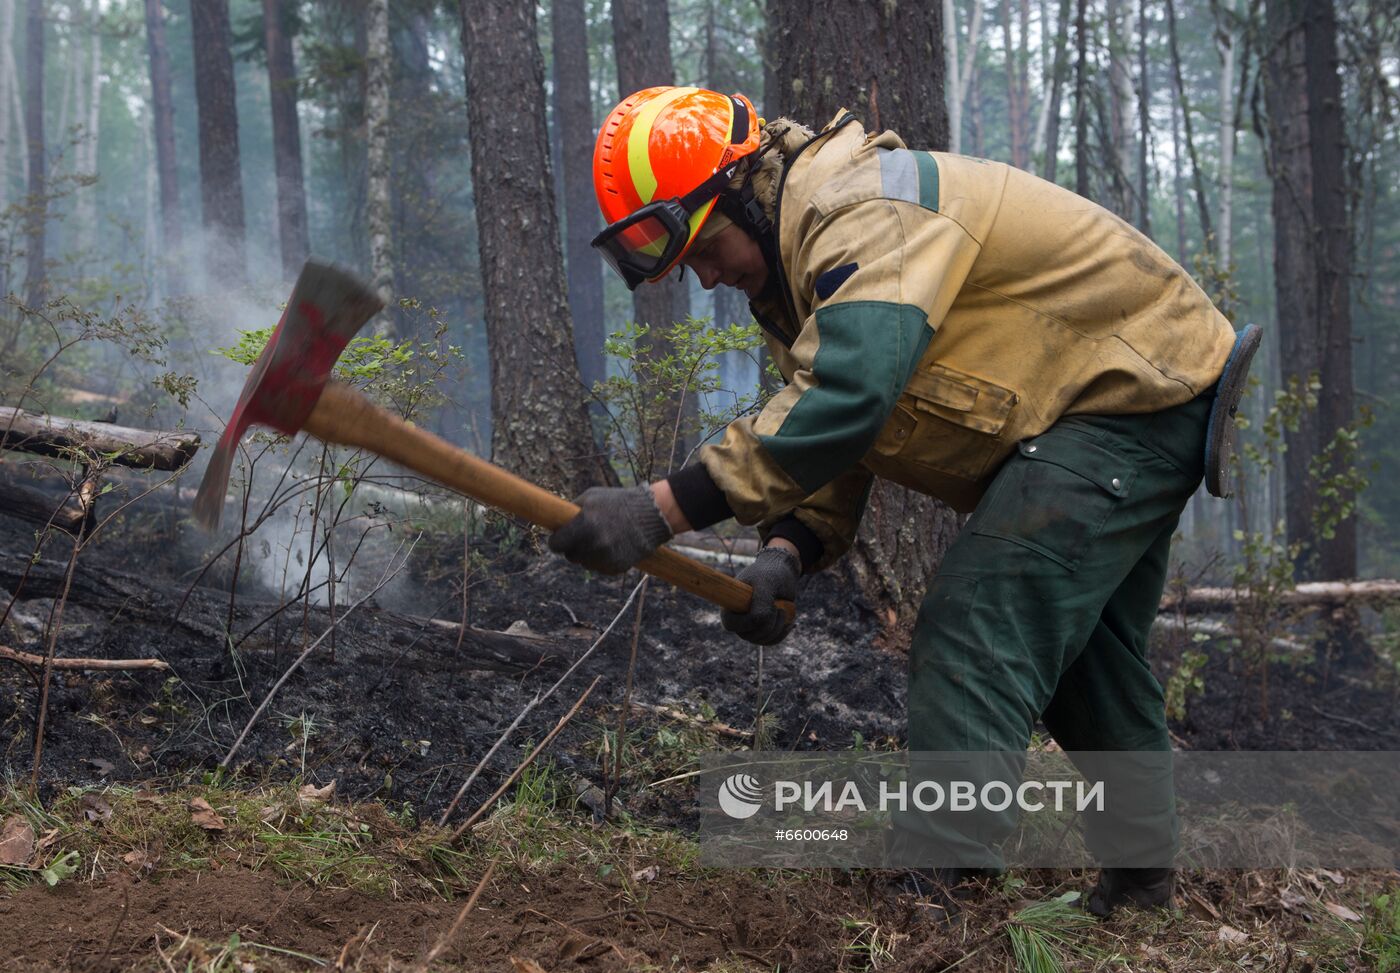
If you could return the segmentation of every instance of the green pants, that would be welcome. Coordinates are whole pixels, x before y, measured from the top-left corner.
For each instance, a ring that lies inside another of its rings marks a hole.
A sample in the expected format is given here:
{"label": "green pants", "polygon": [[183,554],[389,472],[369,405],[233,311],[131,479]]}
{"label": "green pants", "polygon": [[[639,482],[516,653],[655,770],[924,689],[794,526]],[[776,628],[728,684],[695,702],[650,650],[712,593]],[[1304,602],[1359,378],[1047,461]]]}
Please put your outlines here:
{"label": "green pants", "polygon": [[[1162,688],[1149,669],[1146,646],[1166,579],[1170,541],[1180,513],[1202,478],[1204,438],[1213,391],[1179,407],[1143,416],[1084,416],[1063,418],[1043,435],[1019,444],[947,554],[922,604],[910,650],[909,695],[909,750],[1024,753],[1038,718],[1065,751],[1170,751]],[[1108,805],[1099,820],[1085,818],[1085,839],[1090,851],[1105,865],[1128,859],[1140,865],[1145,848],[1165,864],[1176,847],[1176,820],[1169,763],[1158,757],[1128,801]],[[952,853],[949,864],[1001,864],[995,844],[1015,827],[1015,806],[1004,813],[970,817],[913,811],[897,816],[895,834],[924,835]]]}

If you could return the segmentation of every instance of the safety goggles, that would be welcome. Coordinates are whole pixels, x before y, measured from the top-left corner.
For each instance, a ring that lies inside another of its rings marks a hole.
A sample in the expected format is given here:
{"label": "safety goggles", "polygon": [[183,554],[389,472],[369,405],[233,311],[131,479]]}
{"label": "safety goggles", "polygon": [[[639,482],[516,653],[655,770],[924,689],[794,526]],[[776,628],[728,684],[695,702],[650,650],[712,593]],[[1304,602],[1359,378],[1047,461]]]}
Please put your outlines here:
{"label": "safety goggles", "polygon": [[658,279],[674,264],[690,240],[692,217],[719,196],[736,174],[745,156],[720,169],[685,196],[648,203],[626,217],[606,227],[590,243],[624,280],[630,291],[645,281]]}

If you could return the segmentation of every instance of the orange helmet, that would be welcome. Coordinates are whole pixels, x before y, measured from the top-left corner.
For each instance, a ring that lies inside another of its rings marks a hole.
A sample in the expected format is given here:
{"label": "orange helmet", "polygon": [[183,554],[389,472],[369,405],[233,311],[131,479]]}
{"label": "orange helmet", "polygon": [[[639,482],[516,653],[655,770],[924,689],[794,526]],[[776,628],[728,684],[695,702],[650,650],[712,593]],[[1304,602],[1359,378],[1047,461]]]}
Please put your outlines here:
{"label": "orange helmet", "polygon": [[663,86],[644,89],[623,100],[606,118],[596,142],[593,166],[595,191],[607,226],[592,242],[632,289],[645,280],[656,280],[668,273],[685,254],[743,160],[758,151],[760,120],[750,101],[742,94],[726,95],[701,88]]}

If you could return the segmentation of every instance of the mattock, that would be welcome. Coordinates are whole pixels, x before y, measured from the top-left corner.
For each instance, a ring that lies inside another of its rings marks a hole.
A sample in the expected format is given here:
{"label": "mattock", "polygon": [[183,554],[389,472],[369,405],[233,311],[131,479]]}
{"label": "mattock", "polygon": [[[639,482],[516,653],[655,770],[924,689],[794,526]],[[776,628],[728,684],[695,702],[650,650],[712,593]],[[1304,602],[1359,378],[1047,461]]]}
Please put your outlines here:
{"label": "mattock", "polygon": [[[381,300],[363,283],[342,268],[309,260],[301,272],[280,321],[249,375],[232,416],[214,450],[194,504],[195,517],[207,527],[217,526],[221,515],[234,453],[240,440],[251,424],[267,425],[289,436],[303,431],[324,442],[362,448],[397,463],[484,504],[552,531],[571,520],[580,511],[576,505],[473,455],[383,409],[355,389],[330,379],[332,368],[350,339],[384,306]],[[664,546],[637,563],[638,568],[730,611],[747,612],[752,599],[752,587]],[[796,610],[792,602],[777,602],[790,621]]]}

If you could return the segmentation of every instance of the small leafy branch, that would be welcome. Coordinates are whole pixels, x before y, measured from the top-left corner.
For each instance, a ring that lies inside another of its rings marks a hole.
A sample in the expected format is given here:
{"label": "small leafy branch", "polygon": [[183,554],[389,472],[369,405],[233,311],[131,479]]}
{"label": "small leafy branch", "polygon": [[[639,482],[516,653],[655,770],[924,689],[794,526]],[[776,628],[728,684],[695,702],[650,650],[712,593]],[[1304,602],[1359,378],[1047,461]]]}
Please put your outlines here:
{"label": "small leafy branch", "polygon": [[692,402],[704,403],[724,392],[719,370],[720,356],[730,352],[752,353],[761,343],[757,324],[711,327],[709,318],[690,318],[654,332],[652,326],[630,322],[607,338],[604,351],[618,362],[619,372],[594,385],[594,394],[606,413],[605,443],[610,453],[621,460],[634,482],[645,482],[682,465],[684,457],[673,455],[672,443],[699,443],[734,419],[761,405],[761,392],[732,393],[732,405],[713,412],[701,406],[690,408]]}
{"label": "small leafy branch", "polygon": [[[1259,685],[1258,708],[1262,718],[1269,714],[1269,668],[1273,635],[1289,621],[1283,609],[1283,596],[1295,587],[1294,569],[1304,550],[1300,542],[1286,540],[1286,525],[1280,521],[1269,531],[1252,529],[1244,463],[1236,468],[1238,498],[1246,527],[1235,530],[1234,537],[1241,545],[1242,558],[1234,572],[1234,586],[1243,593],[1236,606],[1236,627],[1245,664]],[[1358,494],[1369,485],[1369,479],[1357,463],[1361,433],[1373,420],[1370,411],[1363,408],[1352,422],[1336,431],[1331,439],[1309,463],[1309,476],[1317,482],[1318,505],[1313,512],[1313,522],[1320,537],[1333,538],[1339,524],[1354,514]],[[1258,442],[1243,442],[1242,453],[1261,478],[1273,473],[1286,449],[1286,434],[1297,430],[1304,414],[1317,408],[1321,382],[1314,373],[1305,382],[1291,376],[1260,424]],[[1240,414],[1235,421],[1241,432],[1249,427],[1248,418]]]}

